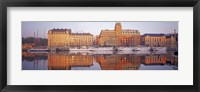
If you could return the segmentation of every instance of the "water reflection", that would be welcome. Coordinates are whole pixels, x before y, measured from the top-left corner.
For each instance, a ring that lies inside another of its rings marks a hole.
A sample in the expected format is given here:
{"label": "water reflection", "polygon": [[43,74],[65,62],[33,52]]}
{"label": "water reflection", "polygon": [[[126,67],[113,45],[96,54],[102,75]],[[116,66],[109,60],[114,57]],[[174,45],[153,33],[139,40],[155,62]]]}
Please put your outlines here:
{"label": "water reflection", "polygon": [[178,68],[178,56],[173,55],[173,52],[161,53],[140,53],[136,52],[132,53],[115,52],[112,51],[108,52],[100,52],[96,53],[92,52],[60,52],[40,53],[35,53],[23,52],[22,55],[22,70],[177,70]]}
{"label": "water reflection", "polygon": [[93,65],[93,56],[89,55],[74,54],[70,54],[56,53],[49,53],[48,56],[48,69],[51,70],[71,70],[71,67],[89,67]]}

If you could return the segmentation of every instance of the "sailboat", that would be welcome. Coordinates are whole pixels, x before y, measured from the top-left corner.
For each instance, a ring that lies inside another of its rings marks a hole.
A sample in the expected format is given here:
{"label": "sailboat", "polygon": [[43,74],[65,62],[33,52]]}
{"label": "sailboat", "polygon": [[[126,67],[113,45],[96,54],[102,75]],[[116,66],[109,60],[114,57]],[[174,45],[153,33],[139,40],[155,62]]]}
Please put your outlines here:
{"label": "sailboat", "polygon": [[[40,49],[36,48],[31,48],[33,49],[29,49],[28,52],[35,53],[48,53],[50,50],[46,48],[47,49],[44,49],[40,48],[42,49],[38,48]],[[35,31],[34,33],[34,43],[36,47],[35,35]],[[38,29],[37,31],[37,39],[38,37]]]}

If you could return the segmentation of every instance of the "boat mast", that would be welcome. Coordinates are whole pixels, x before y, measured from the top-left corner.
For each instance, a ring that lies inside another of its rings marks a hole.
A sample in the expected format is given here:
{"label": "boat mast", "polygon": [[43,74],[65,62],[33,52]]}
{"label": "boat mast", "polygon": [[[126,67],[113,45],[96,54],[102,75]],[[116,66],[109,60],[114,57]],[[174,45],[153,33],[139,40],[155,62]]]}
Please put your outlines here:
{"label": "boat mast", "polygon": [[[37,36],[36,40],[39,41],[38,36],[38,28],[37,30]],[[36,41],[36,43],[37,43],[37,42]]]}
{"label": "boat mast", "polygon": [[33,37],[34,43],[34,48],[36,43],[35,38],[35,31],[34,34],[34,39]]}
{"label": "boat mast", "polygon": [[42,43],[42,44],[45,48],[45,41],[44,43],[45,39],[45,27],[44,30],[44,37]]}

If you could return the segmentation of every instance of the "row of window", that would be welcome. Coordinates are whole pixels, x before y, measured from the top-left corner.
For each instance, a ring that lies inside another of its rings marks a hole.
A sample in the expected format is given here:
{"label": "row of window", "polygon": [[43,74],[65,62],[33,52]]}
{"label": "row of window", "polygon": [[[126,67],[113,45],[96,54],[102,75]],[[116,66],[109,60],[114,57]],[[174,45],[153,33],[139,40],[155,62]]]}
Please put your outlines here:
{"label": "row of window", "polygon": [[162,41],[166,41],[166,40],[158,38],[159,39],[155,38],[153,39],[145,39],[146,42],[157,41],[157,42]]}

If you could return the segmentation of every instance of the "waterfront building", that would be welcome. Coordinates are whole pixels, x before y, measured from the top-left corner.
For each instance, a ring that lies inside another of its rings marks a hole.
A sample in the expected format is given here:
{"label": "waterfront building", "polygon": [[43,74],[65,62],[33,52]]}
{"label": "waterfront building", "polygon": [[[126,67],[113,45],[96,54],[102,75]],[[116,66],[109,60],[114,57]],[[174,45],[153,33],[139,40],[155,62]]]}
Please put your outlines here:
{"label": "waterfront building", "polygon": [[102,30],[98,39],[99,40],[98,43],[99,46],[115,46],[116,44],[116,39],[117,41],[115,33],[113,30]]}
{"label": "waterfront building", "polygon": [[178,46],[178,35],[174,29],[174,33],[171,34],[167,34],[166,37],[166,47],[169,49],[177,50]]}
{"label": "waterfront building", "polygon": [[101,30],[101,32],[98,38],[97,37],[97,42],[99,46],[135,46],[140,45],[140,32],[138,30],[128,29],[122,29],[122,27],[121,23],[116,23],[115,26],[114,30],[110,30],[106,29],[105,30]]}
{"label": "waterfront building", "polygon": [[140,45],[140,34],[138,30],[122,30],[122,33],[120,41],[121,39],[121,46],[136,46]]}
{"label": "waterfront building", "polygon": [[71,29],[52,29],[48,31],[48,47],[58,47],[65,46],[69,46],[70,39],[69,38],[71,33]]}
{"label": "waterfront building", "polygon": [[71,33],[70,36],[70,46],[78,47],[83,46],[92,46],[93,44],[93,35],[89,33]]}
{"label": "waterfront building", "polygon": [[99,35],[97,35],[93,37],[93,45],[96,46],[98,45],[98,41]]}
{"label": "waterfront building", "polygon": [[165,47],[166,45],[166,36],[163,34],[144,34],[143,36],[142,34],[141,40],[141,44],[146,46],[157,47]]}
{"label": "waterfront building", "polygon": [[93,35],[89,33],[73,33],[72,34],[71,29],[51,29],[53,30],[49,30],[48,33],[48,46],[49,48],[54,47],[64,47],[79,46],[89,46],[93,45]]}

